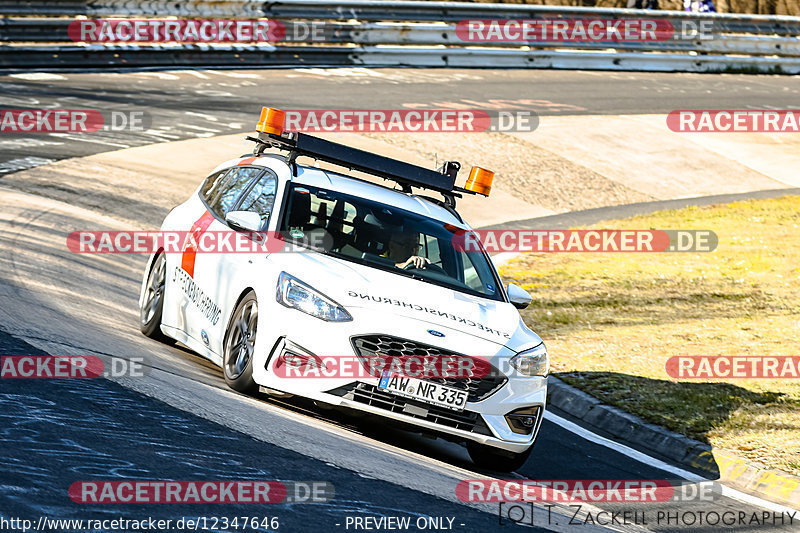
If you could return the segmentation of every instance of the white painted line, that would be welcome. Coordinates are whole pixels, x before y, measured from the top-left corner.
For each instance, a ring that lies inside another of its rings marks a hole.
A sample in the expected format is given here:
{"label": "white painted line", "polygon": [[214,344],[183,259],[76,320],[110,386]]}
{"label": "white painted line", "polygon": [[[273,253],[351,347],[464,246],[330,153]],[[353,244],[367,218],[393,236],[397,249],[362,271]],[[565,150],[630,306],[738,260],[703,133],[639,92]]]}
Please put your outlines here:
{"label": "white painted line", "polygon": [[21,107],[32,107],[43,106],[38,99],[25,97],[19,98],[11,96],[3,96],[0,100],[0,105],[12,107],[16,106]]}
{"label": "white painted line", "polygon": [[[546,410],[544,417],[554,423],[584,439],[611,449],[643,464],[663,470],[692,482],[708,481],[706,478],[678,467],[672,465],[622,444],[596,434],[576,424]],[[794,513],[798,511],[737,490],[720,483],[723,496],[767,509],[774,512]]]}
{"label": "white painted line", "polygon": [[185,111],[184,114],[192,116],[196,116],[207,120],[213,122],[218,122],[218,118],[212,115],[201,113],[195,112]]}
{"label": "white painted line", "polygon": [[126,144],[110,142],[102,140],[100,140],[95,137],[89,137],[85,135],[73,135],[64,133],[60,133],[52,132],[54,133],[49,133],[49,135],[74,141],[86,142],[95,144],[99,144],[119,148],[130,148],[130,145]]}
{"label": "white painted line", "polygon": [[209,79],[209,76],[206,75],[201,72],[192,70],[187,70],[185,71],[180,71],[183,73],[195,76],[195,77],[203,79]]}
{"label": "white painted line", "polygon": [[7,148],[18,147],[52,146],[56,146],[63,145],[63,142],[56,142],[33,138],[15,138],[9,139],[0,140],[0,146]]}
{"label": "white painted line", "polygon": [[32,72],[30,73],[26,73],[10,74],[9,77],[27,80],[37,81],[44,80],[63,80],[67,79],[66,77],[61,75],[49,73],[39,72]]}
{"label": "white painted line", "polygon": [[20,158],[9,160],[4,162],[0,162],[0,174],[3,174],[16,171],[28,169],[55,162],[54,159],[43,158],[32,156]]}
{"label": "white painted line", "polygon": [[178,76],[161,72],[135,72],[134,74],[139,76],[143,76],[154,77],[165,80],[176,80],[180,79]]}
{"label": "white painted line", "polygon": [[242,78],[259,79],[260,75],[256,73],[244,73],[232,71],[206,71],[214,74],[232,78]]}
{"label": "white painted line", "polygon": [[359,67],[322,68],[316,67],[312,67],[310,68],[298,68],[292,69],[296,72],[315,75],[331,77],[370,77],[383,78],[387,76],[381,72],[376,71],[369,68]]}
{"label": "white painted line", "polygon": [[176,140],[180,139],[180,135],[172,135],[156,129],[149,129],[145,131],[142,134],[162,139],[160,138]]}
{"label": "white painted line", "polygon": [[209,128],[187,124],[180,123],[176,125],[178,129],[182,128],[186,128],[200,131],[204,132],[219,133],[221,130]]}

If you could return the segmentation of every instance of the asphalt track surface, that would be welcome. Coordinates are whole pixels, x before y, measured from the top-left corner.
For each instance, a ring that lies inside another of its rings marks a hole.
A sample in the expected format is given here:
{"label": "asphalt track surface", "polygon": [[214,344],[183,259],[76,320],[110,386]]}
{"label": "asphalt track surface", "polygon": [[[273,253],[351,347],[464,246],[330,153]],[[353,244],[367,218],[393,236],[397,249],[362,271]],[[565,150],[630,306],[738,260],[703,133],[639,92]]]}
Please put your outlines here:
{"label": "asphalt track surface", "polygon": [[[0,479],[0,517],[50,518],[237,516],[279,516],[282,531],[344,531],[347,516],[411,516],[454,517],[453,531],[515,530],[524,526],[500,522],[497,504],[460,504],[455,496],[455,485],[462,479],[681,479],[681,473],[663,462],[640,460],[628,449],[607,446],[546,419],[531,460],[510,477],[475,470],[461,447],[399,431],[381,423],[325,411],[302,402],[243,397],[226,389],[218,369],[181,347],[162,345],[140,335],[136,302],[144,256],[76,256],[64,247],[66,234],[74,228],[122,229],[122,223],[95,211],[3,188],[0,176],[0,330],[0,354],[80,354],[120,360],[141,359],[150,372],[146,378],[62,381],[2,380],[0,438],[4,449]],[[749,108],[749,102],[790,109],[800,87],[797,78],[556,72],[396,70],[346,76],[304,71],[212,72],[186,73],[61,74],[61,79],[0,78],[2,107],[144,109],[153,114],[152,133],[100,133],[92,144],[81,139],[47,136],[35,137],[60,144],[48,146],[15,138],[2,138],[0,162],[37,158],[53,160],[120,148],[107,143],[133,146],[204,134],[216,135],[250,130],[253,117],[263,103],[288,107],[397,108],[399,102],[437,104],[450,101],[518,100],[529,92],[540,113],[654,113],[680,108]],[[265,479],[330,482],[337,493],[331,502],[207,508],[154,505],[87,506],[70,502],[66,489],[78,479]],[[550,516],[540,505],[534,510],[534,526],[550,530],[699,531],[793,531],[794,525],[681,526],[656,520],[657,513],[757,512],[760,517],[765,505],[735,494],[711,501],[636,505],[601,503],[583,506],[575,520],[582,523],[589,511],[639,511],[647,515],[647,524],[599,526],[569,524],[574,508],[558,505]],[[153,227],[161,221],[139,220],[143,227]]]}
{"label": "asphalt track surface", "polygon": [[666,113],[680,109],[792,109],[800,97],[800,77],[725,75],[503,70],[379,69],[348,68],[339,69],[256,70],[242,71],[212,70],[104,73],[31,73],[0,76],[0,109],[88,109],[101,111],[108,121],[112,112],[143,112],[145,128],[135,131],[104,131],[89,135],[66,134],[4,135],[0,139],[0,174],[56,160],[134,146],[202,136],[252,131],[253,121],[263,105],[287,109],[402,109],[412,105],[433,108],[466,108],[532,111],[540,115],[578,114],[605,115]]}
{"label": "asphalt track surface", "polygon": [[[77,380],[35,381],[16,380],[3,385],[2,442],[6,450],[2,458],[5,489],[3,515],[21,517],[49,516],[64,519],[100,520],[122,516],[161,519],[212,517],[257,517],[259,521],[277,516],[286,530],[334,530],[346,514],[408,517],[415,521],[425,513],[416,510],[435,508],[442,516],[457,517],[453,527],[463,531],[484,531],[497,523],[491,515],[443,500],[434,502],[424,494],[389,482],[362,477],[356,472],[342,469],[279,446],[268,444],[135,393],[111,381],[98,380],[82,383]],[[218,479],[300,481],[324,480],[334,486],[335,498],[329,502],[279,503],[262,505],[234,504],[198,505],[186,504],[154,506],[134,515],[124,506],[95,505],[91,510],[64,497],[67,488],[73,481],[100,478],[199,480]],[[4,355],[47,355],[24,342],[0,332]]]}

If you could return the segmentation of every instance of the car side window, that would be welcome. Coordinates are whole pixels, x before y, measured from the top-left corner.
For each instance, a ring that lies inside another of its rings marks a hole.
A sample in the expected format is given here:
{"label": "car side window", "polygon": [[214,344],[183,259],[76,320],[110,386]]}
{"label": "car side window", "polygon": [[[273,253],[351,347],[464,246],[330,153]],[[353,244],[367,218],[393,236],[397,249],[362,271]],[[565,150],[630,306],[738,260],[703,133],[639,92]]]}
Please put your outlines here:
{"label": "car side window", "polygon": [[229,212],[233,210],[240,196],[251,181],[262,172],[262,168],[248,167],[235,167],[227,173],[221,186],[217,189],[216,194],[207,199],[210,209],[223,218]]}
{"label": "car side window", "polygon": [[461,277],[463,282],[469,287],[474,290],[490,294],[496,293],[497,289],[494,278],[485,261],[473,261],[471,256],[478,256],[480,252],[470,252],[458,251],[462,265],[463,273]]}
{"label": "car side window", "polygon": [[219,189],[225,181],[225,178],[230,169],[225,169],[209,176],[205,181],[201,190],[201,195],[204,200],[209,201],[218,194]]}
{"label": "car side window", "polygon": [[261,228],[263,229],[266,225],[273,208],[277,186],[277,176],[270,171],[266,171],[244,196],[237,210],[249,211],[258,213],[261,218]]}
{"label": "car side window", "polygon": [[417,255],[424,257],[430,260],[432,264],[442,266],[442,261],[439,240],[436,236],[422,234],[422,245]]}

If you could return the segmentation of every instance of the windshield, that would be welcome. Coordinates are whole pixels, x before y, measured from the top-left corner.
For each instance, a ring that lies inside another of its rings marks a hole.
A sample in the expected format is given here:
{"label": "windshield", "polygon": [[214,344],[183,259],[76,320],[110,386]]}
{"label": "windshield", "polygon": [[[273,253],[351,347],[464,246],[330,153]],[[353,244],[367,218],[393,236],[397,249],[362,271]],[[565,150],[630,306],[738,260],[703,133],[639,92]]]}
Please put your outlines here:
{"label": "windshield", "polygon": [[304,185],[292,184],[279,230],[291,240],[328,243],[321,252],[336,257],[482,297],[502,301],[502,295],[498,281],[483,251],[464,251],[458,246],[454,246],[454,235],[462,230],[455,226],[408,211],[344,193]]}

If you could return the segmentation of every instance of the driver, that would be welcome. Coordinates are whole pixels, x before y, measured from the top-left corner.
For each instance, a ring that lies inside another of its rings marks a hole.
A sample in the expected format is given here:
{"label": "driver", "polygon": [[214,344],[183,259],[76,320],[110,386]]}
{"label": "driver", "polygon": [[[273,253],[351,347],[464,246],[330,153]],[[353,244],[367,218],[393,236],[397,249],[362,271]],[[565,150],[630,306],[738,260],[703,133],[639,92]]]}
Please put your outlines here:
{"label": "driver", "polygon": [[405,268],[413,265],[414,268],[422,269],[431,263],[429,259],[416,255],[420,247],[420,234],[414,231],[400,231],[392,233],[385,256],[394,261],[397,268]]}

